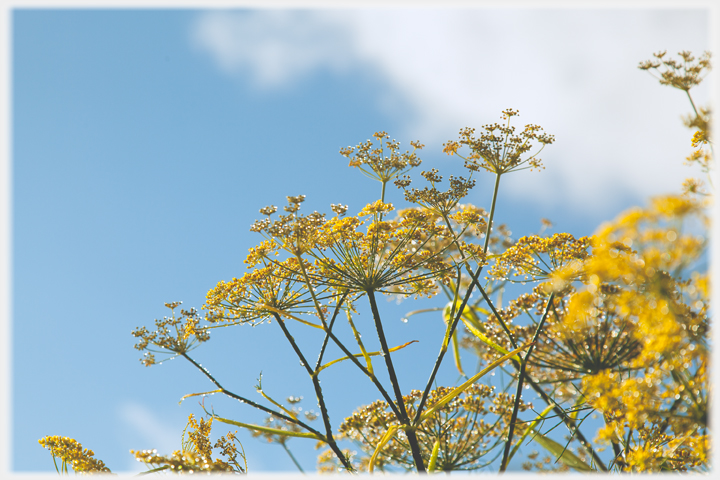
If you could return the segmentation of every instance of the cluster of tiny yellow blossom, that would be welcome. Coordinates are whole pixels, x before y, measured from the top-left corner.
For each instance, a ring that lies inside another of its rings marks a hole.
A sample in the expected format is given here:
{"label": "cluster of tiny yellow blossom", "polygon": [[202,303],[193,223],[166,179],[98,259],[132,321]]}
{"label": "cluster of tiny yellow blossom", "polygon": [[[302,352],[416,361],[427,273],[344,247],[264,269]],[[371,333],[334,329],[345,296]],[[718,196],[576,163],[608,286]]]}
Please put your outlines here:
{"label": "cluster of tiny yellow blossom", "polygon": [[[605,309],[612,308],[630,322],[640,345],[638,355],[624,363],[625,370],[606,370],[583,379],[583,389],[593,407],[604,414],[607,426],[600,432],[600,440],[612,443],[625,443],[624,462],[628,469],[655,469],[661,466],[641,461],[648,443],[639,438],[633,446],[629,445],[627,432],[656,428],[661,435],[670,432],[672,438],[702,445],[706,442],[708,397],[707,370],[709,359],[708,333],[709,329],[707,275],[698,273],[694,268],[708,241],[696,232],[683,232],[681,226],[694,224],[704,228],[707,222],[702,204],[686,197],[668,196],[655,199],[649,208],[632,210],[599,230],[593,256],[587,264],[589,283],[584,296],[571,309],[586,311],[593,307]],[[616,285],[619,290],[610,306],[598,301],[599,286],[604,283]],[[705,463],[696,457],[681,457],[687,460],[682,469]],[[652,452],[658,452],[660,447],[654,445]],[[680,466],[679,460],[675,458],[673,465]]]}
{"label": "cluster of tiny yellow blossom", "polygon": [[[598,445],[610,444],[615,455],[610,467],[619,471],[672,471],[703,470],[708,465],[708,438],[709,286],[708,275],[702,267],[708,241],[704,234],[709,229],[706,213],[710,199],[688,196],[688,181],[683,195],[668,195],[652,199],[648,208],[634,208],[600,227],[594,236],[568,249],[561,247],[556,257],[543,246],[551,239],[525,236],[497,257],[490,273],[500,280],[544,281],[529,294],[522,295],[489,317],[482,330],[483,339],[469,333],[462,342],[489,362],[501,354],[489,345],[512,348],[507,332],[495,321],[497,316],[518,343],[529,340],[534,332],[529,326],[516,326],[511,322],[522,314],[537,316],[546,308],[550,291],[554,296],[552,313],[536,343],[537,348],[528,364],[529,376],[559,402],[591,409],[601,413],[606,425],[598,432]],[[663,78],[678,89],[689,89],[708,64],[707,56],[681,76],[676,65]],[[708,118],[706,110],[699,110],[695,126],[699,128],[693,139],[693,148],[710,145],[702,118]],[[526,464],[530,468],[544,472],[546,461]],[[577,241],[565,233],[556,236],[572,243]],[[687,63],[694,60],[686,54],[681,54]],[[580,280],[579,291],[572,285]],[[703,165],[708,168],[710,156]]]}
{"label": "cluster of tiny yellow blossom", "polygon": [[[274,312],[281,311],[291,314],[299,314],[308,310],[312,305],[312,300],[304,283],[301,271],[305,271],[309,275],[315,275],[315,267],[305,260],[291,257],[281,262],[268,262],[238,278],[219,282],[216,287],[209,291],[203,308],[208,311],[207,320],[211,323],[221,322],[227,325],[238,323],[248,323],[257,324],[273,316]],[[316,294],[322,301],[333,297],[325,291],[321,291]],[[252,250],[248,260],[257,253]]]}
{"label": "cluster of tiny yellow blossom", "polygon": [[[198,422],[191,413],[186,429],[192,429],[187,434],[187,440],[183,437],[183,449],[175,451],[169,456],[158,455],[156,450],[131,451],[137,461],[152,467],[151,471],[165,471],[176,474],[213,473],[246,473],[247,469],[244,451],[237,448],[236,444],[240,445],[234,433],[230,432],[213,444],[209,438],[211,432],[213,419],[206,421],[202,418]],[[220,454],[227,460],[212,459],[213,449],[218,449]]]}
{"label": "cluster of tiny yellow blossom", "polygon": [[[502,441],[514,402],[514,396],[495,392],[493,387],[473,383],[470,388],[438,410],[418,427],[416,431],[424,460],[429,465],[435,443],[439,444],[435,471],[469,471],[484,468],[491,461],[492,453]],[[355,411],[351,416],[345,419],[339,428],[340,437],[354,441],[363,453],[352,455],[357,471],[366,471],[372,454],[389,428],[401,426],[386,402],[376,401]],[[381,471],[392,471],[398,467],[411,472],[414,466],[405,433],[398,429],[398,434],[380,450],[375,463],[375,468]],[[337,472],[342,467],[327,452],[319,457],[319,469],[324,472]],[[430,392],[427,403],[431,407],[453,390],[447,387],[438,387]],[[414,414],[415,408],[421,397],[422,392],[415,390],[404,397],[409,413]],[[521,403],[521,411],[533,408],[531,404]]]}
{"label": "cluster of tiny yellow blossom", "polygon": [[[553,224],[543,219],[541,232],[514,240],[508,227],[494,220],[500,176],[519,170],[544,168],[538,154],[555,139],[534,123],[518,131],[511,123],[519,112],[509,109],[502,112],[502,123],[486,124],[478,136],[472,128],[461,129],[458,140],[444,143],[444,153],[462,158],[468,177],[450,176],[446,191],[436,168],[420,172],[429,186],[413,188],[409,172],[422,163],[415,152],[424,146],[415,141],[406,153],[386,132],[376,132],[372,140],[341,150],[352,166],[382,184],[381,196],[352,215],[348,205],[331,204],[332,214],[301,212],[305,195],[289,196],[282,212],[272,205],[260,209],[261,218],[250,227],[264,239],[247,253],[245,275],[220,282],[207,293],[203,318],[194,310],[184,311],[169,318],[156,322],[156,330],[136,329],[137,348],[146,352],[145,365],[155,364],[154,352],[186,356],[192,347],[207,340],[209,328],[276,321],[309,375],[321,412],[300,414],[299,397],[288,397],[288,409],[258,390],[274,407],[263,407],[225,389],[207,370],[201,369],[221,392],[270,414],[263,425],[236,424],[252,430],[253,435],[283,446],[293,459],[286,442],[293,436],[316,439],[325,449],[318,458],[320,472],[423,470],[437,471],[476,470],[501,462],[501,473],[520,446],[535,440],[552,455],[527,454],[524,468],[545,472],[566,470],[634,472],[705,471],[709,456],[709,279],[706,266],[709,195],[698,180],[687,180],[682,194],[653,198],[647,207],[631,209],[598,228],[593,236],[576,238],[568,233],[542,234]],[[410,297],[447,296],[442,315],[447,329],[434,369],[426,388],[403,396],[390,356],[411,343],[388,348],[374,293]],[[212,420],[197,422],[191,415],[189,441],[169,458],[150,452],[135,452],[139,460],[178,471],[241,471],[231,435],[211,447],[209,436]],[[319,380],[320,371],[341,362],[354,363],[375,385],[383,398],[358,409],[333,432]],[[438,387],[434,376],[450,347],[461,376],[460,346],[471,349],[490,370],[506,360],[501,377],[509,376],[515,396],[475,382],[479,376],[456,388]],[[658,74],[660,82],[688,93],[710,69],[709,53],[695,59],[689,52],[680,52],[681,61],[670,59],[662,51],[639,68]],[[695,130],[689,162],[711,169],[710,111],[693,105],[694,115],[686,123]],[[322,331],[325,337],[314,370],[286,324],[288,318]],[[382,350],[368,353],[352,320],[362,298],[369,301]],[[463,202],[477,183],[473,176],[484,170],[496,176],[490,211]],[[564,447],[540,432],[552,416],[570,434]],[[398,210],[386,197],[386,185],[393,180],[411,207]],[[535,282],[532,289],[508,301],[501,298],[509,283]],[[596,413],[603,422],[593,439],[584,436],[583,416]],[[357,345],[345,346],[335,319],[343,312]],[[392,388],[385,389],[371,362],[373,356],[382,356]],[[543,414],[534,411],[523,393],[530,387],[547,406]],[[331,361],[323,360],[327,344],[335,344],[345,356]],[[220,448],[234,460],[227,463],[211,459],[212,448]],[[354,441],[359,451],[341,449],[335,440]],[[303,422],[322,418],[324,433]]]}
{"label": "cluster of tiny yellow blossom", "polygon": [[[453,275],[458,259],[448,262],[448,253],[457,247],[457,241],[468,231],[478,232],[486,225],[482,210],[471,206],[456,204],[445,216],[456,230],[452,231],[445,225],[442,217],[428,208],[419,207],[401,210],[393,220],[384,218],[395,210],[393,205],[379,200],[366,206],[355,216],[336,216],[326,220],[325,215],[301,216],[295,211],[275,221],[256,222],[254,229],[269,238],[250,251],[245,262],[252,270],[240,278],[221,282],[209,292],[204,307],[208,312],[207,321],[230,324],[251,322],[255,324],[272,317],[277,312],[298,315],[316,310],[319,304],[325,306],[341,295],[359,295],[370,290],[396,294],[433,296],[437,290],[437,282],[446,283]],[[474,245],[463,241],[459,244],[469,258],[477,260],[483,256]],[[262,210],[270,215],[276,210],[269,207]],[[288,256],[283,260],[278,256],[283,252]]]}
{"label": "cluster of tiny yellow blossom", "polygon": [[74,472],[83,474],[104,473],[110,473],[111,471],[101,460],[94,458],[94,451],[87,449],[83,449],[82,444],[71,438],[58,436],[47,436],[39,440],[40,445],[49,450],[54,460],[59,458],[62,462],[60,467],[56,466],[59,473],[68,473],[68,466],[72,468]]}
{"label": "cluster of tiny yellow blossom", "polygon": [[627,457],[623,460],[625,470],[633,472],[685,472],[699,466],[707,465],[709,450],[709,437],[705,435],[697,438],[690,438],[686,436],[668,435],[661,433],[661,427],[655,425],[651,428],[643,426],[639,429],[638,434],[639,441],[636,447],[628,450]]}
{"label": "cluster of tiny yellow blossom", "polygon": [[[525,273],[532,280],[546,280],[530,293],[519,296],[498,313],[518,343],[529,340],[535,330],[529,326],[513,325],[513,320],[523,315],[537,316],[546,308],[550,292],[554,292],[552,314],[537,341],[537,348],[528,366],[529,375],[560,403],[586,406],[602,414],[605,424],[598,434],[598,445],[611,444],[616,451],[613,467],[622,471],[680,471],[703,468],[707,463],[709,328],[708,276],[696,270],[708,241],[700,234],[707,229],[706,202],[683,196],[666,196],[653,199],[649,207],[632,209],[600,228],[573,259],[579,261],[581,289],[566,283],[564,289],[551,288],[553,277],[533,264],[538,247],[530,247],[527,258],[516,254],[517,246],[532,243],[522,239],[497,261],[501,266]],[[491,315],[483,326],[483,337],[507,349],[512,348],[507,336]],[[467,335],[463,343],[488,361],[498,357],[499,353],[473,335]]]}
{"label": "cluster of tiny yellow blossom", "polygon": [[567,233],[558,233],[550,237],[530,236],[520,238],[516,243],[496,258],[495,263],[489,273],[500,279],[508,279],[516,281],[536,281],[551,280],[552,285],[555,290],[563,289],[565,285],[582,278],[583,268],[583,261],[589,257],[590,238],[584,237],[577,239]]}

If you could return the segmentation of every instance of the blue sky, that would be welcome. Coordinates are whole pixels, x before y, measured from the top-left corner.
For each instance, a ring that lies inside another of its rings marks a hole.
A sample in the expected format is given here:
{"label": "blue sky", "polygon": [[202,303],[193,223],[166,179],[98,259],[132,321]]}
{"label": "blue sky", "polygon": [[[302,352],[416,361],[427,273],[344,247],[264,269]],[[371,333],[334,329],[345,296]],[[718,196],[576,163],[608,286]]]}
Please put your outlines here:
{"label": "blue sky", "polygon": [[[442,142],[456,138],[459,128],[495,122],[505,107],[520,110],[519,124],[538,123],[557,138],[543,153],[545,171],[513,173],[502,186],[498,217],[517,237],[538,231],[541,217],[552,219],[556,230],[587,236],[603,221],[652,195],[679,190],[683,179],[695,173],[681,162],[690,151],[689,136],[679,118],[691,109],[681,92],[662,87],[636,64],[658,50],[700,52],[709,48],[708,12],[700,9],[481,9],[300,10],[149,10],[19,9],[12,11],[12,376],[12,470],[53,471],[51,456],[36,443],[42,436],[59,434],[76,438],[116,471],[138,471],[128,449],[155,448],[166,454],[179,447],[179,436],[190,413],[202,413],[195,400],[177,403],[184,394],[213,389],[200,373],[181,361],[143,368],[130,331],[166,314],[162,303],[179,300],[197,308],[217,281],[243,274],[246,251],[261,239],[248,230],[263,205],[283,205],[286,195],[307,194],[304,210],[328,211],[330,203],[347,203],[354,212],[377,197],[377,185],[348,167],[338,151],[384,129],[408,148],[410,140],[422,140],[424,167],[438,167],[444,175],[461,173],[459,160],[442,154]],[[280,398],[303,395],[311,408],[312,388],[274,325],[220,331],[195,353],[199,361],[235,390],[252,398],[260,370],[266,391]],[[412,304],[385,304],[390,343],[420,340],[397,356],[404,390],[423,387],[437,351],[444,325],[432,315],[399,321]],[[336,425],[357,406],[376,400],[378,395],[348,365],[329,370],[323,384],[332,405],[331,418]],[[242,436],[252,472],[294,469],[279,447]],[[244,421],[261,422],[262,414],[213,396],[215,412]],[[289,443],[307,470],[315,468],[313,444],[296,439]],[[480,178],[468,201],[489,208],[492,178]],[[442,384],[454,384],[458,376],[448,362],[441,373]],[[708,88],[693,91],[699,104],[708,103]]]}

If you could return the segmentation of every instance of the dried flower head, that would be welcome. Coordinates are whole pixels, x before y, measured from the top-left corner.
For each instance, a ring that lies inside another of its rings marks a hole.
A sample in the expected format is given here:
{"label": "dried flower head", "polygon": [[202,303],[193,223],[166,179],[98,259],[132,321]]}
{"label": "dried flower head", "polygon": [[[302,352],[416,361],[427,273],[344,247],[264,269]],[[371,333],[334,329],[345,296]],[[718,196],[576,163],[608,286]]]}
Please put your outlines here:
{"label": "dried flower head", "polygon": [[680,60],[678,60],[666,57],[666,51],[661,51],[654,54],[652,59],[640,62],[638,68],[648,71],[659,80],[662,85],[666,85],[686,91],[700,84],[711,68],[711,64],[710,60],[711,56],[710,52],[705,52],[697,59],[688,51],[682,51],[678,53]]}
{"label": "dried flower head", "polygon": [[145,327],[136,328],[131,334],[140,340],[135,346],[136,350],[145,351],[144,358],[140,361],[147,367],[161,362],[156,362],[154,353],[172,353],[171,357],[184,354],[196,347],[200,343],[209,340],[209,334],[206,328],[200,326],[201,318],[196,309],[186,310],[182,309],[179,316],[175,315],[175,310],[182,302],[172,302],[164,305],[172,310],[172,317],[165,317],[161,320],[155,320],[156,330],[151,332]]}
{"label": "dried flower head", "polygon": [[401,153],[399,143],[395,140],[391,140],[386,132],[377,132],[372,136],[381,143],[376,148],[371,139],[354,147],[348,147],[340,150],[340,154],[349,159],[349,166],[357,168],[366,175],[385,184],[401,174],[421,164],[421,160],[417,156],[416,151],[424,147],[417,141],[411,142],[414,151]]}
{"label": "dried flower head", "polygon": [[400,179],[394,183],[399,187],[403,189],[405,194],[405,198],[408,202],[420,205],[429,209],[441,215],[447,215],[452,211],[462,198],[464,198],[475,185],[475,180],[459,177],[449,176],[449,182],[450,186],[448,190],[443,192],[437,189],[437,184],[443,180],[436,168],[429,171],[425,171],[420,174],[432,185],[419,190],[414,188],[408,188],[410,181],[408,177]]}
{"label": "dried flower head", "polygon": [[[482,168],[499,175],[513,171],[529,168],[543,168],[541,161],[537,156],[545,146],[554,142],[554,136],[546,134],[540,126],[528,124],[523,131],[519,132],[510,124],[511,118],[518,115],[517,111],[510,109],[503,111],[502,118],[506,122],[502,125],[497,123],[485,125],[479,138],[475,137],[475,128],[465,128],[460,131],[460,141],[450,141],[445,144],[444,152],[450,155],[457,155],[465,160],[465,167],[474,172]],[[466,158],[457,153],[462,146],[468,146],[471,152]],[[530,154],[531,150],[535,147],[534,142],[541,144],[540,149],[534,153]]]}

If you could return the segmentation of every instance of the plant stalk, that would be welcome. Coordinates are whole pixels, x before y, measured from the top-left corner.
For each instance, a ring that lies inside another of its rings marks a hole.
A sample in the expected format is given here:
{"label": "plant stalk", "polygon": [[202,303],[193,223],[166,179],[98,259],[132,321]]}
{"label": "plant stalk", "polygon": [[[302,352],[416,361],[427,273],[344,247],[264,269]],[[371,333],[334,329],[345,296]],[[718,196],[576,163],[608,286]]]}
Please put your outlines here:
{"label": "plant stalk", "polygon": [[297,355],[302,365],[310,375],[321,412],[321,414],[326,431],[325,440],[346,469],[352,472],[353,468],[337,445],[333,437],[332,428],[329,418],[329,414],[325,403],[324,398],[318,377],[308,363],[286,326],[284,322],[278,314],[273,312],[273,315],[293,349]]}
{"label": "plant stalk", "polygon": [[[421,397],[416,414],[412,423],[416,425],[419,420],[436,376],[443,359],[447,351],[447,345],[443,343],[428,381]],[[473,281],[469,286],[450,326],[449,335],[451,337],[455,331],[465,308],[468,303],[473,290],[474,286],[479,284],[478,278],[484,266],[480,264],[474,274],[471,274]],[[501,174],[497,173],[496,178],[491,205],[491,209],[486,229],[484,249],[484,253],[487,253],[492,223],[494,216],[499,188]],[[462,280],[458,277],[458,286]]]}
{"label": "plant stalk", "polygon": [[500,473],[505,472],[509,459],[509,455],[517,417],[521,400],[523,384],[525,376],[526,365],[534,349],[535,344],[542,329],[553,304],[555,293],[553,292],[550,296],[545,310],[533,337],[531,346],[523,357],[519,372],[517,389],[512,413],[509,424],[508,437],[506,442],[500,469]]}
{"label": "plant stalk", "polygon": [[402,394],[389,351],[373,290],[368,290],[367,293],[381,346],[386,365],[390,379],[396,398],[401,415],[398,419],[401,423],[407,427],[405,431],[411,448],[411,452],[418,472],[422,474],[426,472],[418,441],[413,427],[411,427],[405,406]]}
{"label": "plant stalk", "polygon": [[221,391],[224,394],[241,402],[247,404],[276,417],[297,425],[314,434],[324,439],[324,435],[303,422],[281,413],[273,410],[227,390],[204,368],[201,366],[185,353],[179,354],[186,359],[205,374]]}

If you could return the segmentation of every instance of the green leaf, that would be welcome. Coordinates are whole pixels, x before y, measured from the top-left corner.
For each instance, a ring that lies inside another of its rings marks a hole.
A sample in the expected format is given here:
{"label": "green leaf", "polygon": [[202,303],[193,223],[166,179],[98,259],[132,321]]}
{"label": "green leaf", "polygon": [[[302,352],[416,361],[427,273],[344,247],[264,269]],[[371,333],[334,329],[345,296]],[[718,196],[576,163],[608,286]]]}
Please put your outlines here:
{"label": "green leaf", "polygon": [[394,436],[399,426],[395,425],[389,428],[385,434],[384,434],[372,455],[368,465],[368,470],[370,474],[374,471],[374,467],[377,457],[382,449]]}
{"label": "green leaf", "polygon": [[[332,365],[349,359],[351,357],[345,356],[332,361],[326,364],[319,367],[315,374],[316,375],[321,371],[331,366]],[[363,357],[368,358],[374,356],[378,356],[384,354],[380,350],[375,352],[365,352],[358,354],[353,354],[353,356],[358,358]],[[395,347],[389,349],[389,352],[395,352],[406,347],[411,344],[419,341],[413,340],[402,345]]]}
{"label": "green leaf", "polygon": [[220,422],[249,429],[283,436],[310,438],[320,440],[326,442],[325,438],[319,436],[308,432],[296,432],[272,428],[264,426],[243,423],[223,418],[213,414],[212,418]]}
{"label": "green leaf", "polygon": [[671,441],[669,445],[674,445],[668,450],[663,453],[663,461],[660,466],[662,470],[669,470],[666,466],[667,460],[671,459],[677,449],[689,438],[696,432],[697,428],[690,431],[682,437],[678,439]]}
{"label": "green leaf", "polygon": [[521,351],[530,347],[533,343],[529,343],[516,349],[497,360],[493,362],[484,369],[459,386],[455,388],[441,399],[424,413],[421,417],[417,425],[420,424],[429,418],[438,410],[442,408],[453,399],[459,395],[477,380],[497,367],[507,360],[511,358]]}
{"label": "green leaf", "polygon": [[428,470],[427,468],[428,473],[432,473],[436,470],[437,460],[439,452],[440,442],[439,438],[435,440],[432,451],[430,460],[428,466]]}
{"label": "green leaf", "polygon": [[532,432],[533,439],[551,453],[558,460],[577,471],[582,472],[590,472],[595,471],[594,469],[585,463],[578,457],[563,446],[551,439],[533,430]]}
{"label": "green leaf", "polygon": [[185,395],[180,399],[179,404],[180,404],[187,398],[195,396],[212,394],[216,393],[220,393],[224,390],[220,389],[218,389],[213,391],[194,393]]}
{"label": "green leaf", "polygon": [[510,454],[509,454],[507,462],[508,464],[525,439],[535,428],[542,419],[553,409],[554,405],[550,403],[539,415],[535,420],[528,425],[523,434],[518,440]]}

